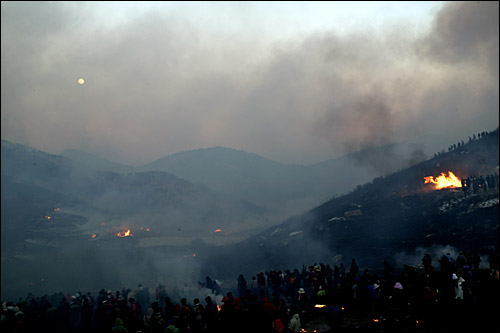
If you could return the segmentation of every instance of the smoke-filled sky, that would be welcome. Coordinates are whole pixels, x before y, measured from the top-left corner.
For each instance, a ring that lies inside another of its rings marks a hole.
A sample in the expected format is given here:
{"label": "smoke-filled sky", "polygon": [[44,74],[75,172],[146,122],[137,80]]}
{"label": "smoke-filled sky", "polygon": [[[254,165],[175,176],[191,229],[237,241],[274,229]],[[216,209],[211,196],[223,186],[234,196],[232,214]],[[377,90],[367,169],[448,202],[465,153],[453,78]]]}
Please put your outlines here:
{"label": "smoke-filled sky", "polygon": [[370,146],[434,135],[449,138],[451,144],[480,131],[496,129],[499,122],[499,2],[155,2],[16,2],[1,3],[1,137],[56,154],[68,148],[80,149],[118,162],[139,165],[179,151],[214,146],[225,146],[256,153],[278,161],[292,163],[314,163]]}

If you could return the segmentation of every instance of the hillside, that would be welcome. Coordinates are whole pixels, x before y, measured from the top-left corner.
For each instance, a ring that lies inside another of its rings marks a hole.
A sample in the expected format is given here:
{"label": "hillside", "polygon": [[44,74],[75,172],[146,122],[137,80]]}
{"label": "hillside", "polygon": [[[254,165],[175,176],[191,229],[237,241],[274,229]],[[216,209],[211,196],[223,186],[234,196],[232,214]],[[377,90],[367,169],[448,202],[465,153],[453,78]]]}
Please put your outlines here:
{"label": "hillside", "polygon": [[121,173],[130,173],[135,171],[135,168],[130,166],[117,163],[109,161],[105,159],[89,153],[80,150],[74,149],[68,149],[61,152],[60,156],[70,159],[82,167],[98,170],[105,171],[109,171]]}
{"label": "hillside", "polygon": [[[82,261],[97,267],[108,267],[113,270],[121,269],[122,261],[112,261],[108,254],[112,253],[115,258],[127,256],[138,264],[133,270],[137,275],[150,262],[140,254],[152,246],[166,246],[184,248],[196,239],[211,243],[222,242],[221,237],[213,232],[216,228],[248,233],[266,222],[267,211],[243,200],[218,193],[204,186],[196,185],[168,173],[156,171],[141,172],[125,174],[88,168],[69,159],[2,140],[1,166],[2,293],[25,292],[32,283],[37,288],[55,288],[64,280],[67,285],[78,282],[97,285],[99,279],[81,266]],[[132,236],[123,241],[117,234],[131,229]],[[32,281],[45,281],[40,286]],[[149,278],[156,279],[156,273],[152,273]],[[161,254],[154,254],[150,258],[158,258]],[[117,277],[110,274],[110,282]],[[66,267],[63,273],[61,267]]]}
{"label": "hillside", "polygon": [[230,276],[238,273],[253,274],[267,268],[300,268],[302,264],[321,261],[329,263],[342,261],[348,264],[355,257],[361,266],[378,268],[382,259],[394,261],[399,257],[416,255],[418,265],[418,250],[439,246],[450,246],[460,249],[475,251],[487,254],[498,249],[499,242],[498,233],[499,210],[498,187],[466,197],[460,189],[433,190],[432,185],[424,184],[423,176],[436,175],[446,171],[452,171],[459,177],[486,175],[498,172],[498,129],[487,136],[409,168],[385,177],[377,178],[346,195],[331,200],[305,213],[292,218],[228,249],[214,249],[212,253],[207,253],[206,272],[214,274],[222,272]]}
{"label": "hillside", "polygon": [[266,208],[273,213],[272,220],[278,222],[292,215],[301,213],[335,196],[341,195],[374,178],[388,174],[423,160],[426,156],[422,149],[429,144],[406,142],[367,149],[315,164],[307,165],[296,165],[276,162],[253,153],[222,147],[207,148],[181,152],[166,156],[150,163],[139,169],[144,170],[166,171],[194,183],[201,183],[219,192],[240,198]]}
{"label": "hillside", "polygon": [[[124,285],[134,285],[139,279],[145,284],[153,285],[166,279],[180,285],[188,276],[193,279],[206,275],[233,277],[240,273],[251,274],[266,268],[290,268],[316,261],[332,262],[347,261],[354,256],[362,266],[377,266],[382,258],[397,260],[403,254],[417,253],[419,248],[448,245],[487,252],[498,247],[498,188],[465,198],[460,189],[433,191],[423,183],[423,177],[450,170],[460,177],[498,172],[498,131],[431,159],[385,177],[378,177],[345,195],[329,200],[309,211],[287,218],[283,223],[269,227],[269,211],[232,195],[215,191],[202,182],[194,183],[162,171],[148,171],[121,173],[86,166],[80,162],[2,140],[2,212],[2,293],[18,295],[28,291],[46,292],[75,288],[91,290],[107,285],[119,288]],[[215,175],[224,169],[229,179],[232,172],[243,188],[245,183],[254,184],[252,178],[268,172],[272,175],[283,174],[273,186],[310,167],[292,166],[285,172],[282,165],[244,152],[236,152],[241,157],[228,163],[236,151],[217,147],[218,167],[210,150],[202,150]],[[310,180],[306,187],[314,189],[320,183],[335,185],[339,174],[346,178],[345,182],[360,181],[350,169],[336,171],[333,160],[313,167],[326,169],[317,172],[315,180],[305,177],[293,185]],[[261,193],[265,196],[267,184],[262,184]],[[127,230],[131,230],[131,237],[122,237]],[[261,169],[259,173],[255,162],[260,160]]]}

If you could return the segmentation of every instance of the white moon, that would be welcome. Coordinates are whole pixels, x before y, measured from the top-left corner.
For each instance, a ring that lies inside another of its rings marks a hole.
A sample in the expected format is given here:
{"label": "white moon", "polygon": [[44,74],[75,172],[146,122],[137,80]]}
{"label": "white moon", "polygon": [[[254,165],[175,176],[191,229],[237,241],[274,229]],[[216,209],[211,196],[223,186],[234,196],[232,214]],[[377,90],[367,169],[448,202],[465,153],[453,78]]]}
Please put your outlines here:
{"label": "white moon", "polygon": [[86,81],[82,78],[79,78],[78,80],[78,84],[83,85],[85,82]]}

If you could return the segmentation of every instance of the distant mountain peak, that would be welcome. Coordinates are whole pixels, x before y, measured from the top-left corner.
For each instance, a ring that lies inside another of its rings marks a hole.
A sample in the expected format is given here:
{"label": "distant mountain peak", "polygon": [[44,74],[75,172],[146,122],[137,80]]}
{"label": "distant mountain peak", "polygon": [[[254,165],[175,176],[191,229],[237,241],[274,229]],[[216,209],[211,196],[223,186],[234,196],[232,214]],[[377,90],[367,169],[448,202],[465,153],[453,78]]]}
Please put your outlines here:
{"label": "distant mountain peak", "polygon": [[75,149],[65,149],[60,155],[67,158],[72,160],[83,166],[90,167],[94,169],[103,170],[108,170],[118,172],[132,172],[136,169],[133,167],[114,162],[101,157],[81,150]]}

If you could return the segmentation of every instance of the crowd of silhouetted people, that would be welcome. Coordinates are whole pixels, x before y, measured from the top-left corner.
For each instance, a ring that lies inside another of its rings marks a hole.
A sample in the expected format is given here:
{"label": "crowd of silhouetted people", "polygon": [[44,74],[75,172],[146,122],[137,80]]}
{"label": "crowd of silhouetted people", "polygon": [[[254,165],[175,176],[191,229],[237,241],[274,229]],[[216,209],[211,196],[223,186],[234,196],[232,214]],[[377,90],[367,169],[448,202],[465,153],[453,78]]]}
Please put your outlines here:
{"label": "crowd of silhouetted people", "polygon": [[495,174],[489,174],[485,176],[487,177],[472,175],[461,179],[462,190],[467,197],[470,194],[487,193],[489,189],[494,191],[495,189],[497,192],[500,186],[499,181],[499,176],[496,172]]}
{"label": "crowd of silhouetted people", "polygon": [[482,258],[476,252],[461,252],[454,258],[448,253],[434,259],[427,253],[418,267],[406,265],[395,270],[385,259],[375,271],[360,268],[353,258],[348,268],[341,263],[333,265],[320,263],[291,270],[274,270],[257,273],[248,280],[241,274],[236,278],[234,291],[221,288],[221,282],[207,277],[197,285],[198,294],[204,296],[192,299],[173,297],[166,286],[161,284],[151,291],[140,285],[134,290],[124,288],[116,291],[102,289],[96,294],[78,292],[72,295],[60,293],[38,297],[32,294],[13,302],[2,302],[1,332],[74,332],[78,333],[95,332],[139,332],[154,333],[177,332],[191,333],[204,332],[304,332],[314,324],[323,326],[318,331],[340,331],[358,328],[373,331],[390,331],[399,332],[418,327],[432,331],[444,331],[461,328],[477,329],[496,320],[499,300],[500,280],[500,262],[498,254],[491,254],[485,269],[480,269]]}
{"label": "crowd of silhouetted people", "polygon": [[[492,134],[486,131],[483,131],[476,134],[475,133],[471,136],[469,136],[468,140],[468,144],[476,140],[478,140]],[[462,140],[460,141],[459,141],[455,144],[450,145],[447,150],[450,152],[464,147],[466,143]],[[434,154],[435,158],[441,155],[445,154],[445,150],[443,148],[441,151]]]}

